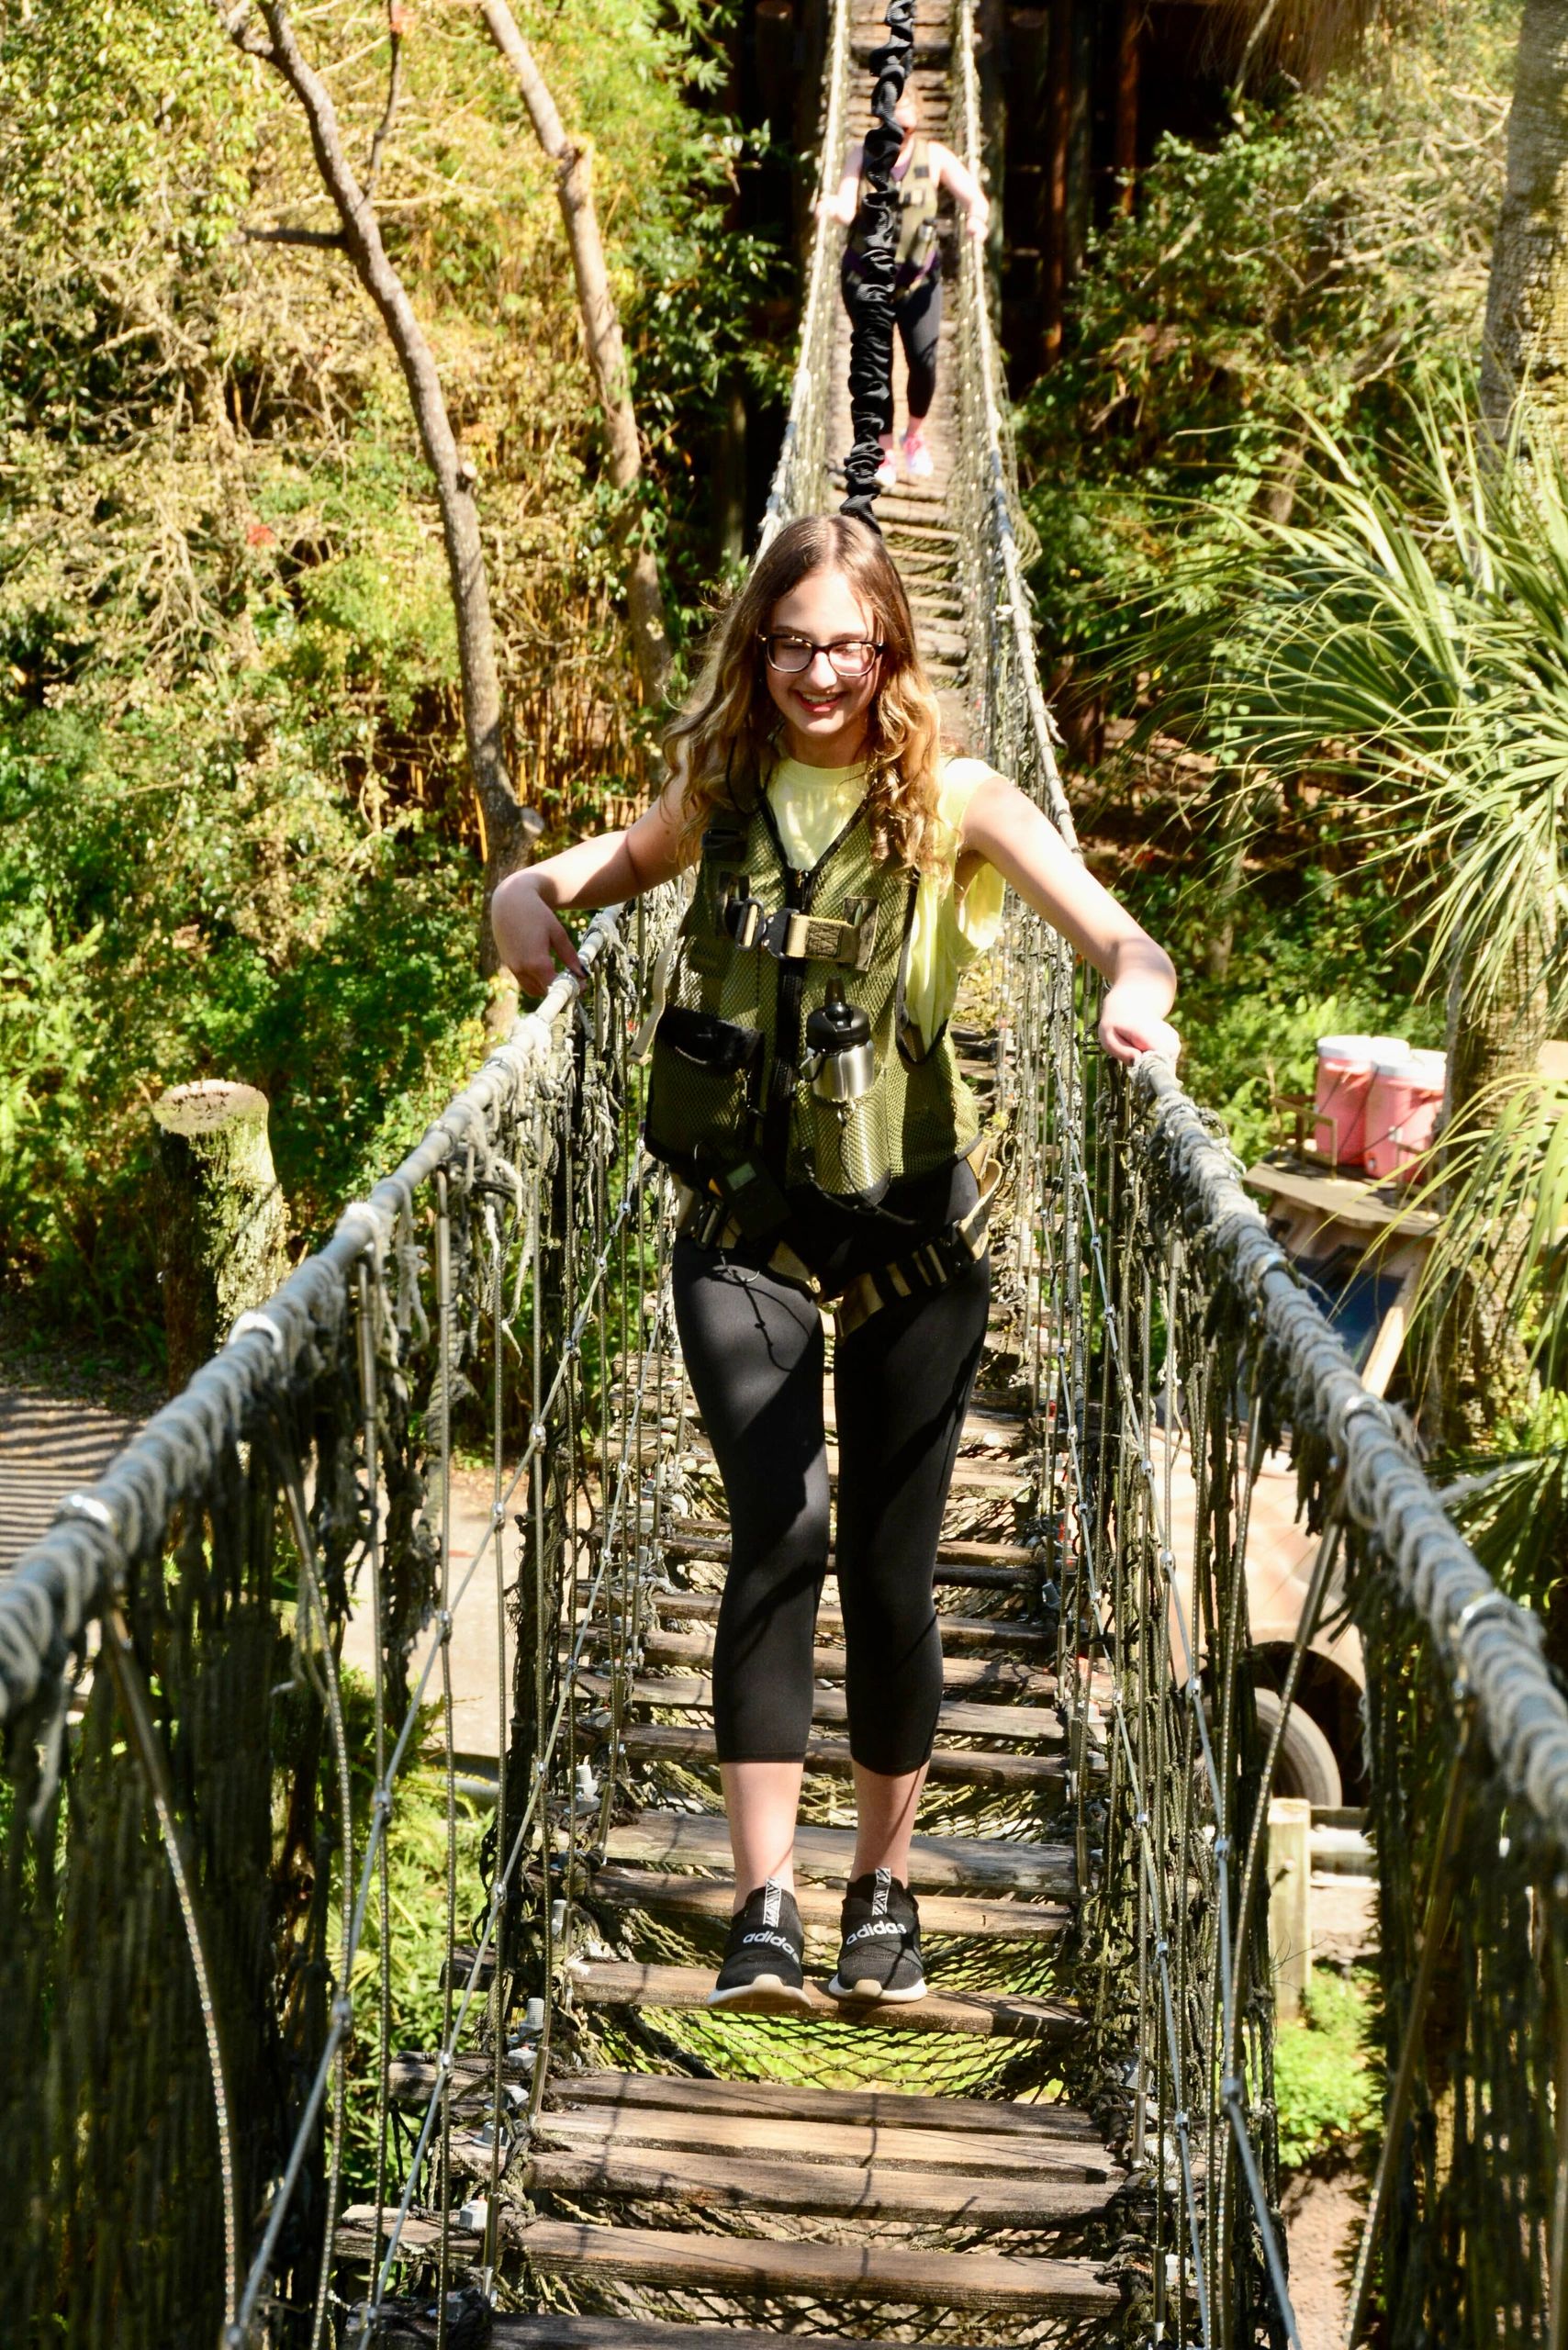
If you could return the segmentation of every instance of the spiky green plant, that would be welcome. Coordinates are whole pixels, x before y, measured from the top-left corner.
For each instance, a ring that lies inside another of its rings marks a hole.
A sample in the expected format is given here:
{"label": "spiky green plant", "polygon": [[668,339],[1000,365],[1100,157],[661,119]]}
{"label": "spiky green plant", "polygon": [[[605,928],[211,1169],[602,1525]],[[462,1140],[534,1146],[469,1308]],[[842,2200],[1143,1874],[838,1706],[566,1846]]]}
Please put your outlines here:
{"label": "spiky green plant", "polygon": [[1568,1089],[1536,1067],[1536,1045],[1568,1023],[1568,934],[1560,917],[1568,803],[1568,462],[1522,408],[1506,446],[1494,445],[1476,423],[1473,386],[1434,378],[1413,402],[1412,429],[1401,452],[1364,460],[1317,422],[1304,420],[1313,452],[1305,524],[1278,523],[1257,512],[1236,518],[1199,578],[1177,581],[1149,612],[1158,683],[1154,723],[1177,724],[1215,751],[1252,805],[1306,778],[1330,785],[1338,822],[1350,816],[1366,862],[1394,876],[1423,956],[1425,988],[1447,994],[1457,1079],[1432,1192],[1445,1211],[1422,1294],[1419,1335],[1451,1345],[1455,1299],[1484,1292],[1489,1318],[1536,1383],[1504,1399],[1515,1424],[1496,1434],[1505,1449],[1530,1441],[1568,1370]]}

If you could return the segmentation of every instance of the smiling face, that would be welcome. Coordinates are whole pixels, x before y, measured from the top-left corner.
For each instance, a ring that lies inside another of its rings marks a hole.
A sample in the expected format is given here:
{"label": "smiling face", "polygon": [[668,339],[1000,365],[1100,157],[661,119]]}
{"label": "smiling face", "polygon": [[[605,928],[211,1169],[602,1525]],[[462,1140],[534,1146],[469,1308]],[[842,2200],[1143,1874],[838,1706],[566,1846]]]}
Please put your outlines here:
{"label": "smiling face", "polygon": [[[769,696],[784,720],[787,755],[807,765],[824,767],[848,767],[862,756],[867,740],[868,714],[879,688],[880,663],[875,660],[862,677],[845,678],[836,673],[826,651],[815,652],[807,668],[796,674],[780,673],[764,655],[764,673]],[[794,634],[820,646],[842,641],[877,641],[881,633],[871,608],[859,597],[846,576],[835,569],[821,569],[807,575],[774,604],[767,625],[769,635]]]}

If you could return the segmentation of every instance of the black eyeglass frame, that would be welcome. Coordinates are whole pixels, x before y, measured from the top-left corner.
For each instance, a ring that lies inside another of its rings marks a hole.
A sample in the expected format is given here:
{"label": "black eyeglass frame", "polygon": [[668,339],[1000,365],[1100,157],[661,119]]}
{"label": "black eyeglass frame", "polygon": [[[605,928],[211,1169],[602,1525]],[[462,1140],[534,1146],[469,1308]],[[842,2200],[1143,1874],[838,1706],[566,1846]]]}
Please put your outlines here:
{"label": "black eyeglass frame", "polygon": [[[885,647],[885,641],[849,638],[820,643],[807,639],[793,631],[757,632],[757,636],[768,666],[783,675],[791,676],[804,675],[809,671],[818,652],[826,653],[836,676],[846,682],[867,676],[872,670]],[[776,660],[769,649],[771,639],[785,639],[806,649],[806,659],[796,668],[787,668]],[[870,659],[858,668],[845,671],[834,657],[835,651],[851,643],[864,643],[869,647]]]}

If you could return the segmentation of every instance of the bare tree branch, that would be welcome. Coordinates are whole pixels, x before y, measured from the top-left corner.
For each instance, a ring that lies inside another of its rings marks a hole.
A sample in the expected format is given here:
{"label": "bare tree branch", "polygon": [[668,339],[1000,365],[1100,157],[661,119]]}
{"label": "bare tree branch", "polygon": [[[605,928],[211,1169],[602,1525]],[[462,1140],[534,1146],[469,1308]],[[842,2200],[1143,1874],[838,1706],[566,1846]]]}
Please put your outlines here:
{"label": "bare tree branch", "polygon": [[480,968],[496,968],[488,919],[488,902],[498,881],[524,859],[542,825],[536,812],[521,808],[507,769],[502,741],[502,700],[479,522],[472,493],[476,469],[456,445],[432,352],[399,276],[386,252],[375,207],[348,163],[331,95],[299,50],[284,0],[259,0],[268,45],[256,50],[221,0],[211,0],[229,39],[271,64],[294,94],[304,112],[319,175],[340,215],[342,249],[385,323],[405,376],[421,446],[438,498],[456,626],[465,740],[486,839],[485,890],[480,928]]}
{"label": "bare tree branch", "polygon": [[[618,489],[629,491],[642,475],[642,456],[621,325],[610,284],[592,189],[591,146],[569,140],[553,98],[506,0],[478,0],[488,31],[514,73],[541,147],[555,167],[556,192],[566,231],[587,349],[606,424],[610,483]],[[627,551],[626,592],[635,665],[647,699],[662,699],[671,661],[658,565],[652,550],[639,541]]]}
{"label": "bare tree branch", "polygon": [[401,0],[388,0],[387,12],[390,47],[390,56],[387,94],[384,112],[374,134],[367,162],[364,190],[367,199],[373,196],[376,174],[383,149],[392,130],[399,98],[402,42],[407,19]]}
{"label": "bare tree branch", "polygon": [[318,250],[344,252],[348,249],[342,230],[318,230],[283,226],[267,229],[247,227],[241,232],[247,241]]}

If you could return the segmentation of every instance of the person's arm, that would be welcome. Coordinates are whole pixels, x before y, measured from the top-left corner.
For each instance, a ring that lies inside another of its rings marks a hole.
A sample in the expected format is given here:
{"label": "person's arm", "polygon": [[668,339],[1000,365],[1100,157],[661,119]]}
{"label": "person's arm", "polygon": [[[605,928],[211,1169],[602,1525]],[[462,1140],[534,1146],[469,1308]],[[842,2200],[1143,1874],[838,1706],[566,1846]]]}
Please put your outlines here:
{"label": "person's arm", "polygon": [[1014,785],[992,774],[977,786],[967,805],[962,834],[963,854],[977,852],[996,867],[1025,901],[1050,922],[1108,981],[1098,1028],[1104,1049],[1118,1060],[1130,1061],[1148,1049],[1175,1060],[1181,1041],[1165,1018],[1176,994],[1176,973],[1169,957],[1072,855],[1054,825]]}
{"label": "person's arm", "polygon": [[842,177],[837,192],[821,199],[818,209],[821,216],[835,219],[846,227],[853,224],[858,206],[858,195],[863,150],[862,142],[852,142],[846,150]]}
{"label": "person's arm", "polygon": [[932,141],[929,150],[935,166],[938,186],[946,188],[965,212],[968,232],[978,240],[987,233],[991,209],[988,196],[972,173],[946,148]]}
{"label": "person's arm", "polygon": [[599,908],[622,902],[674,878],[689,859],[683,849],[679,786],[672,779],[658,800],[627,829],[591,836],[539,863],[509,875],[496,889],[491,901],[491,923],[500,961],[530,993],[543,995],[554,979],[557,962],[579,978],[584,976],[572,939],[557,917],[562,908]]}

